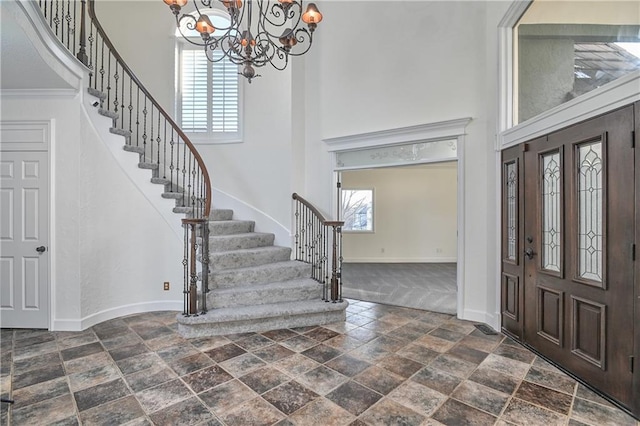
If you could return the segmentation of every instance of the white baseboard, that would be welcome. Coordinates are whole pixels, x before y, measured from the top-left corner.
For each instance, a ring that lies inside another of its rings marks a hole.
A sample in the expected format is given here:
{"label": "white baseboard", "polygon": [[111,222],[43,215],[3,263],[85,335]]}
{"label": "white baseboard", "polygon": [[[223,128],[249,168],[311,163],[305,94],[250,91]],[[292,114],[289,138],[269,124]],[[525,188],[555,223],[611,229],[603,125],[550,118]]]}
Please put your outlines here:
{"label": "white baseboard", "polygon": [[484,323],[490,326],[496,331],[500,332],[500,320],[495,315],[482,311],[476,310],[466,309],[458,313],[458,317],[459,319],[477,322]]}
{"label": "white baseboard", "polygon": [[139,313],[158,311],[173,311],[180,312],[183,308],[183,300],[176,301],[160,301],[146,302],[121,306],[102,311],[77,320],[69,319],[54,319],[52,323],[51,331],[81,331],[105,321],[124,316]]}
{"label": "white baseboard", "polygon": [[342,263],[453,263],[457,262],[457,257],[436,257],[414,258],[392,258],[386,257],[376,258],[369,257],[365,258],[344,258]]}

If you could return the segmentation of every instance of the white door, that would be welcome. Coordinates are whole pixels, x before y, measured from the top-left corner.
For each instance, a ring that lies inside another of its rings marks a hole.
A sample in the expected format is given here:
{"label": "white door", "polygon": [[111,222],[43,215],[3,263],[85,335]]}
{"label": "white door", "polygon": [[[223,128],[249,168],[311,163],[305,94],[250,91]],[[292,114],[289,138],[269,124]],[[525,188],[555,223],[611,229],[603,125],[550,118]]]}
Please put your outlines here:
{"label": "white door", "polygon": [[24,151],[8,152],[0,152],[0,318],[0,326],[4,328],[49,328],[48,243],[48,153],[40,151]]}

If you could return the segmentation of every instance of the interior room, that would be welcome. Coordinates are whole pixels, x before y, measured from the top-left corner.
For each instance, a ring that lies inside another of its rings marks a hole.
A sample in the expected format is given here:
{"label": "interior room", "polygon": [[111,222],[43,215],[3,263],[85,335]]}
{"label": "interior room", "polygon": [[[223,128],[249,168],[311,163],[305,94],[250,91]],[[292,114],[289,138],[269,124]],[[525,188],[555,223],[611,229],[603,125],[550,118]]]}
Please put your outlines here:
{"label": "interior room", "polygon": [[[620,0],[451,0],[445,1],[291,0],[1,0],[0,9],[0,424],[19,425],[251,425],[617,425],[640,426],[640,315],[640,171],[640,2]],[[342,214],[343,195],[353,208]]]}
{"label": "interior room", "polygon": [[[457,292],[456,270],[457,264],[457,162],[444,162],[419,165],[341,171],[342,219],[346,222],[343,228],[342,267],[343,293],[345,297],[452,314],[456,314]],[[371,190],[372,194],[367,210],[371,223],[350,224],[348,216],[352,212],[362,215],[363,202],[355,199],[354,190]]]}

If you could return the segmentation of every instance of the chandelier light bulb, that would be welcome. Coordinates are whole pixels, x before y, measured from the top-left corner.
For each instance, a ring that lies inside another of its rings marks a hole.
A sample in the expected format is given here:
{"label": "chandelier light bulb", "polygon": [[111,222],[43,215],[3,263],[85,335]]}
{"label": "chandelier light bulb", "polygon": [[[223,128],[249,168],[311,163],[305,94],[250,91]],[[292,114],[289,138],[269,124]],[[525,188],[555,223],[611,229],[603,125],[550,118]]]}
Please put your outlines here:
{"label": "chandelier light bulb", "polygon": [[302,16],[302,20],[306,23],[311,25],[312,24],[317,24],[322,21],[323,15],[319,11],[314,3],[309,3],[305,12]]}
{"label": "chandelier light bulb", "polygon": [[204,36],[206,34],[207,36],[211,34],[215,31],[215,28],[206,14],[202,14],[204,15],[201,15],[196,24],[195,28],[200,34]]}
{"label": "chandelier light bulb", "polygon": [[188,0],[163,0],[170,8],[175,15],[177,16],[179,13],[182,7],[184,7],[188,2]]}

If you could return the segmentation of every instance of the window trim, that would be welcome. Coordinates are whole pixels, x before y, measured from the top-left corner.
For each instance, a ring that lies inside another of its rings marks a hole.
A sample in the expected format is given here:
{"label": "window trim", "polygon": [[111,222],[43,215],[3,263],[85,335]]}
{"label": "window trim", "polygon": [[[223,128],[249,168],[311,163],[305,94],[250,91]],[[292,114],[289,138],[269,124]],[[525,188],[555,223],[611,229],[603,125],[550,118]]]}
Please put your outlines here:
{"label": "window trim", "polygon": [[[362,230],[354,229],[348,229],[343,226],[342,231],[343,233],[356,234],[375,234],[375,226],[376,222],[375,217],[376,215],[375,210],[375,188],[371,187],[342,187],[341,190],[341,198],[345,191],[371,191],[371,230],[366,229]],[[344,220],[344,206],[342,203],[342,197],[341,199],[341,220]]]}
{"label": "window trim", "polygon": [[[244,142],[244,90],[245,84],[243,80],[239,78],[238,81],[238,132],[219,132],[215,133],[210,131],[199,133],[185,131],[191,142],[197,145],[231,144]],[[181,127],[182,125],[182,94],[181,90],[182,68],[182,52],[185,50],[198,50],[203,48],[191,44],[181,36],[176,36],[175,60],[175,82],[174,86],[175,92],[175,102],[176,120]],[[198,42],[198,39],[193,40]]]}

